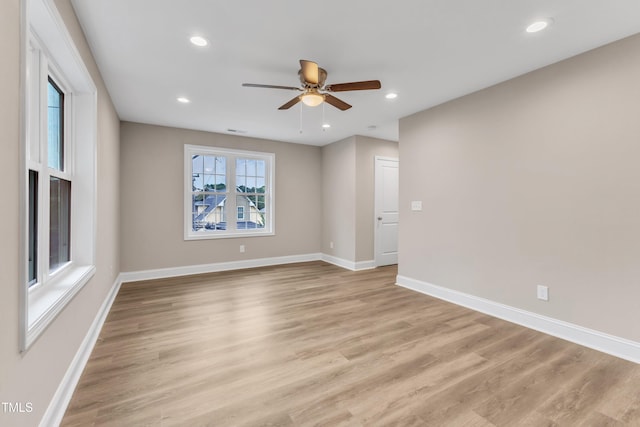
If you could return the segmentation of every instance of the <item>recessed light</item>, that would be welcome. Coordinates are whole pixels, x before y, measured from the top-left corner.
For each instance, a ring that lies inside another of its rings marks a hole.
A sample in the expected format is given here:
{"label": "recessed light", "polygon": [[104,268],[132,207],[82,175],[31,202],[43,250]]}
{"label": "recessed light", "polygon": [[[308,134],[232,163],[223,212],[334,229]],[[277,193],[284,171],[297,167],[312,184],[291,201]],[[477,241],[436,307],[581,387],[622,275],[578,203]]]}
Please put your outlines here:
{"label": "recessed light", "polygon": [[190,42],[195,45],[199,47],[203,47],[208,45],[208,41],[204,37],[198,36],[193,36],[190,38]]}
{"label": "recessed light", "polygon": [[531,33],[535,33],[543,30],[553,23],[553,21],[550,17],[549,19],[540,20],[536,21],[531,24],[526,28],[526,32]]}
{"label": "recessed light", "polygon": [[178,102],[185,104],[192,102],[187,98],[185,97],[179,97],[177,98],[176,98]]}
{"label": "recessed light", "polygon": [[367,125],[367,130],[368,130],[372,131],[377,129],[377,126],[375,125],[369,125],[368,127]]}
{"label": "recessed light", "polygon": [[389,94],[388,92],[385,96],[386,99],[394,99],[398,97],[397,93],[391,92]]}
{"label": "recessed light", "polygon": [[331,127],[331,125],[327,123],[325,123],[322,125],[323,126],[321,127],[326,129]]}

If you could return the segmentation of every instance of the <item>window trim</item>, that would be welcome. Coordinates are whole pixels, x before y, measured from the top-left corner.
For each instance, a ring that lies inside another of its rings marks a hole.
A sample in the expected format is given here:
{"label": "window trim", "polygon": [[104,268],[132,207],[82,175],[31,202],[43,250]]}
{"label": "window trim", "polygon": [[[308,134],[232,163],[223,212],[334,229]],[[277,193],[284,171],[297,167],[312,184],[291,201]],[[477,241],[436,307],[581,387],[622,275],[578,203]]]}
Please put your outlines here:
{"label": "window trim", "polygon": [[[275,234],[275,191],[274,187],[275,153],[260,152],[207,146],[203,146],[184,144],[184,240],[198,240],[245,237],[271,236]],[[236,213],[232,217],[237,221],[236,196],[244,194],[236,191],[234,187],[235,183],[235,159],[239,157],[265,160],[266,164],[265,179],[265,203],[267,207],[265,214],[265,226],[261,229],[236,229],[234,224],[229,228],[229,222],[226,230],[215,230],[192,232],[192,155],[198,155],[223,156],[232,161],[227,161],[226,170],[227,194],[226,201],[228,202],[227,211]]]}
{"label": "window trim", "polygon": [[236,218],[237,221],[244,221],[245,219],[245,211],[244,206],[236,206],[237,211]]}
{"label": "window trim", "polygon": [[[20,351],[25,352],[82,288],[95,274],[97,207],[97,186],[96,163],[97,141],[97,89],[58,11],[54,0],[21,0],[20,52],[21,81],[20,132],[20,241],[19,255],[20,265],[19,285],[20,307]],[[55,177],[78,183],[71,187],[70,261],[54,271],[49,272],[49,257],[49,193],[48,179]],[[49,75],[64,94],[63,130],[65,141],[63,156],[63,172],[48,167],[47,148],[42,148],[46,141],[47,82]],[[40,248],[38,252],[37,284],[29,284],[29,170],[37,172],[39,181],[43,181],[38,188],[38,222],[37,237]],[[73,141],[83,141],[79,145]]]}

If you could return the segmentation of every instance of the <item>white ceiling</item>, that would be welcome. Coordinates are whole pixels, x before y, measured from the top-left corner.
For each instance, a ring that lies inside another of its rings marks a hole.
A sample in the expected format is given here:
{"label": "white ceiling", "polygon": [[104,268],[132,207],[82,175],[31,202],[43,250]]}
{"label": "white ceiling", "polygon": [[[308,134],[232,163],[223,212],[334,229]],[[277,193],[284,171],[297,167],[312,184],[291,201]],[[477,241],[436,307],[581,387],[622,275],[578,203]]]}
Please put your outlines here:
{"label": "white ceiling", "polygon": [[[317,145],[323,145],[357,134],[398,141],[398,119],[427,108],[636,33],[640,32],[640,0],[329,0],[319,1],[293,0],[72,0],[118,113],[122,120],[225,133],[230,129],[245,131],[245,136]],[[298,105],[284,112],[276,109],[298,93],[293,91],[241,87],[243,82],[293,86],[298,86],[299,59],[313,60],[328,71],[327,84],[376,79],[382,82],[382,90],[335,93],[354,108],[342,112],[329,105],[314,108]],[[539,18],[553,18],[555,24],[538,34],[525,33],[528,24]],[[188,41],[191,35],[202,35],[211,42],[206,48],[197,48]],[[192,103],[182,105],[175,101],[178,96],[188,97]],[[399,94],[392,102],[383,96],[391,90]],[[322,130],[323,113],[331,128]]]}

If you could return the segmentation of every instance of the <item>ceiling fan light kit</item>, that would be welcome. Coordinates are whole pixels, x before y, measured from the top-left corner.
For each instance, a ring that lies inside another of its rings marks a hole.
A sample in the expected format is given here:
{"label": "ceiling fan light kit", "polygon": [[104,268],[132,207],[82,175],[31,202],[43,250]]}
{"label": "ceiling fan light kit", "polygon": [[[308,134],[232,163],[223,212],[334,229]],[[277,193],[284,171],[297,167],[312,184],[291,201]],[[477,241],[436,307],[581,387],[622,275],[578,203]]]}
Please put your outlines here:
{"label": "ceiling fan light kit", "polygon": [[319,93],[315,90],[309,90],[308,92],[300,96],[301,101],[306,105],[312,107],[318,106],[325,100],[325,96]]}
{"label": "ceiling fan light kit", "polygon": [[318,67],[316,62],[304,60],[300,60],[300,69],[298,73],[301,81],[301,87],[270,85],[247,83],[243,83],[243,87],[253,87],[277,89],[294,90],[303,92],[302,94],[290,100],[279,108],[281,110],[287,110],[301,101],[307,106],[314,107],[319,105],[325,102],[343,111],[352,107],[352,106],[327,92],[338,92],[360,90],[366,90],[381,89],[381,81],[375,80],[325,85],[327,73],[323,68]]}

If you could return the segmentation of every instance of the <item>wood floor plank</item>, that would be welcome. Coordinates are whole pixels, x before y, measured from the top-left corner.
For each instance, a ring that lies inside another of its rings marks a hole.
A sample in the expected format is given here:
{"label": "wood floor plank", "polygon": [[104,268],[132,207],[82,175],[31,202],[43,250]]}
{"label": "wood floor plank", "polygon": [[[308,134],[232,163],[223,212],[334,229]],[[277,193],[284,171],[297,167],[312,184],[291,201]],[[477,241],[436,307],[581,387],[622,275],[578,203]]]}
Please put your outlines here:
{"label": "wood floor plank", "polygon": [[[610,392],[618,393],[618,386],[630,372],[622,365],[610,365],[605,357],[594,365],[590,366],[585,372],[573,381],[559,385],[561,390],[553,396],[547,404],[543,406],[542,411],[547,414],[549,418],[560,424],[586,424],[587,420],[592,418],[596,415],[599,419],[608,418],[603,414],[597,414],[594,411],[596,404],[602,401],[602,396],[606,396]],[[607,424],[616,421],[612,419]]]}
{"label": "wood floor plank", "polygon": [[640,426],[640,366],[393,285],[397,271],[393,266],[354,273],[322,262],[304,263],[124,284],[121,288],[64,417],[62,426],[465,426]]}
{"label": "wood floor plank", "polygon": [[640,365],[638,365],[630,372],[627,371],[624,379],[615,388],[608,391],[606,397],[599,402],[597,409],[599,412],[623,423],[629,423],[640,418]]}

